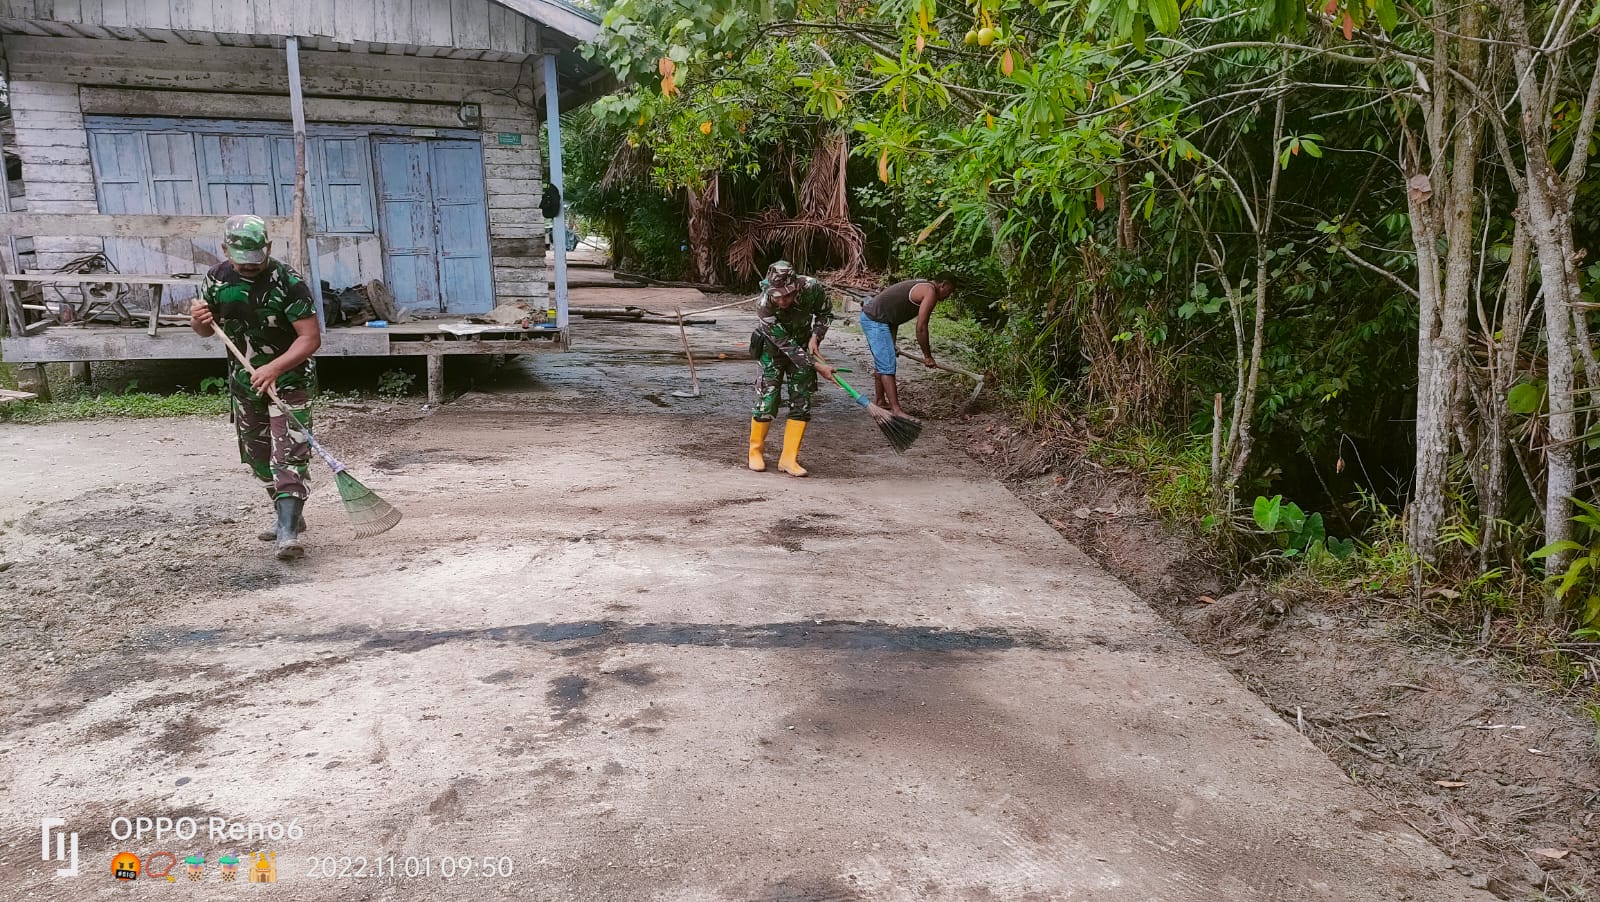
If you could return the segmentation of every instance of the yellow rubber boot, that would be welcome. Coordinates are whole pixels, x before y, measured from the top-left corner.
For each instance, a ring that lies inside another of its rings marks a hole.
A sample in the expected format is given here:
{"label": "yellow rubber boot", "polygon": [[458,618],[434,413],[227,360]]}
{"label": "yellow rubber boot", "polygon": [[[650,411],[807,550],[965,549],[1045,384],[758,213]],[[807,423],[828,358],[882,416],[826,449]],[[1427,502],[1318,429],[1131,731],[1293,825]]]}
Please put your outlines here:
{"label": "yellow rubber boot", "polygon": [[807,422],[787,419],[785,428],[783,448],[778,467],[783,472],[792,476],[801,477],[807,476],[807,471],[797,462],[797,456],[807,424]]}
{"label": "yellow rubber boot", "polygon": [[770,421],[765,422],[752,419],[749,446],[749,469],[759,472],[765,471],[764,446],[770,426]]}

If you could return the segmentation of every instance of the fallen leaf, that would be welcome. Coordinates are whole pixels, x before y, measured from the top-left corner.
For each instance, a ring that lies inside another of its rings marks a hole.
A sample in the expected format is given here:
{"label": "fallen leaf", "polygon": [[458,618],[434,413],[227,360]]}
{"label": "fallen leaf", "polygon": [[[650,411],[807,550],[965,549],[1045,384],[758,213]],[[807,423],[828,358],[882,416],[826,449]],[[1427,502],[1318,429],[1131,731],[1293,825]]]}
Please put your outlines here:
{"label": "fallen leaf", "polygon": [[1434,780],[1435,785],[1446,788],[1460,788],[1469,785],[1465,782],[1448,780]]}
{"label": "fallen leaf", "polygon": [[1554,860],[1559,860],[1564,858],[1569,854],[1569,850],[1563,849],[1547,848],[1533,849],[1531,854]]}
{"label": "fallen leaf", "polygon": [[1215,598],[1207,595],[1199,595],[1196,600],[1201,603],[1208,604],[1213,604],[1217,601]]}

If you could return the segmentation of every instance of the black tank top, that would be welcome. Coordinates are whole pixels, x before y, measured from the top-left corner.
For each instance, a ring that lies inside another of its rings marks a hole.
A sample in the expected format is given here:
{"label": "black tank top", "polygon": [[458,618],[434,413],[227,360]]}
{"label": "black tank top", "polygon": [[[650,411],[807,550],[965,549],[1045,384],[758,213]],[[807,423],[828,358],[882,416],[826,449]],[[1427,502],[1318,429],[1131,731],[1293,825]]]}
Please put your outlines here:
{"label": "black tank top", "polygon": [[919,305],[910,298],[911,291],[918,285],[923,284],[928,280],[913,279],[899,282],[887,287],[863,305],[863,311],[876,321],[894,326],[917,319],[920,309]]}

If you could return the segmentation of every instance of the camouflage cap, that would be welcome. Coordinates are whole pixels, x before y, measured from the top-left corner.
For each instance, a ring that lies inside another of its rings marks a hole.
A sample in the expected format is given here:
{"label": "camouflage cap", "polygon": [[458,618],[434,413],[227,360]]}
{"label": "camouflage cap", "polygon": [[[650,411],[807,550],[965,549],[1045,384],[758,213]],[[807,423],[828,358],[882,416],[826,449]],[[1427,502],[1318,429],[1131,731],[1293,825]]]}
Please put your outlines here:
{"label": "camouflage cap", "polygon": [[778,294],[790,294],[799,289],[799,283],[792,265],[786,261],[780,260],[769,265],[766,276],[766,281],[771,290]]}
{"label": "camouflage cap", "polygon": [[224,225],[223,247],[228,259],[237,264],[262,264],[268,259],[267,247],[270,241],[263,218],[252,215],[237,215],[229,218]]}

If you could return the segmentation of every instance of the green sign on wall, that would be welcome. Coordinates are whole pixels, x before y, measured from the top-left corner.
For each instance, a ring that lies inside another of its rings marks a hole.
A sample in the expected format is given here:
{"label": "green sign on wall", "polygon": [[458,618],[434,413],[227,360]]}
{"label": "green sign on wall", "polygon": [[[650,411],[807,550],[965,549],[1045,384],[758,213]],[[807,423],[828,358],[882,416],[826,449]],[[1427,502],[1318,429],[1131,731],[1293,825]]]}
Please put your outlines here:
{"label": "green sign on wall", "polygon": [[498,133],[497,137],[499,145],[508,146],[520,146],[522,143],[522,135],[515,133]]}

